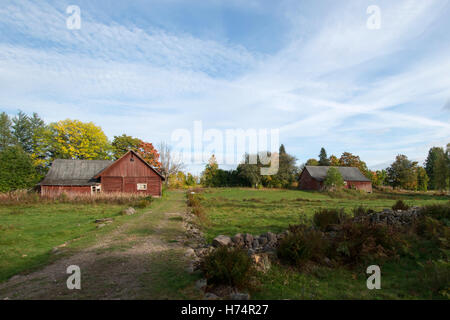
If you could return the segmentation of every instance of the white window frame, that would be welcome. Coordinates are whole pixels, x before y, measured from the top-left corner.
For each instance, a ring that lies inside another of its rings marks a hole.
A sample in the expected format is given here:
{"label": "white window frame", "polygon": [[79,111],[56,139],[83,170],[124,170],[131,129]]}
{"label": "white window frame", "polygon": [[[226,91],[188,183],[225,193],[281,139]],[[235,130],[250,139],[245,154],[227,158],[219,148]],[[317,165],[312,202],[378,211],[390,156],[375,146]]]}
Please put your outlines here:
{"label": "white window frame", "polygon": [[147,183],[137,183],[137,190],[140,191],[146,191],[147,189]]}

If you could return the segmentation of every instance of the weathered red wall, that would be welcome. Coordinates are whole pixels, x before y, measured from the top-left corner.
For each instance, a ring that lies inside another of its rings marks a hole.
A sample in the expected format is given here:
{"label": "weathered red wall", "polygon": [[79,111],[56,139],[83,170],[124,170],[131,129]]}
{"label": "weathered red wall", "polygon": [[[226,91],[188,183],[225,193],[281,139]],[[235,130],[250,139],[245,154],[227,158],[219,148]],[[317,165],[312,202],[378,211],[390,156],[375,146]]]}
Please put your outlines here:
{"label": "weathered red wall", "polygon": [[41,195],[50,197],[57,196],[63,193],[91,194],[91,187],[89,186],[41,186]]}
{"label": "weathered red wall", "polygon": [[[299,180],[299,186],[298,184],[299,189],[306,190],[322,190],[323,186],[323,182],[318,181],[311,177],[311,176],[307,170],[303,170]],[[350,189],[353,188],[359,190],[363,190],[367,192],[372,192],[372,186],[371,182],[355,181],[346,181],[346,188]]]}
{"label": "weathered red wall", "polygon": [[346,187],[350,189],[352,188],[355,189],[359,190],[363,190],[370,193],[372,192],[372,184],[371,182],[355,181],[347,181],[347,183]]}
{"label": "weathered red wall", "polygon": [[300,177],[299,182],[299,186],[298,184],[299,189],[306,190],[321,190],[322,188],[322,182],[313,179],[307,170],[303,170]]}
{"label": "weathered red wall", "polygon": [[[107,169],[101,175],[102,192],[118,192],[141,193],[148,194],[154,196],[161,196],[162,186],[162,178],[157,174],[138,158],[131,153],[129,153]],[[147,190],[137,190],[137,183],[147,183]],[[132,157],[135,161],[129,161]]]}

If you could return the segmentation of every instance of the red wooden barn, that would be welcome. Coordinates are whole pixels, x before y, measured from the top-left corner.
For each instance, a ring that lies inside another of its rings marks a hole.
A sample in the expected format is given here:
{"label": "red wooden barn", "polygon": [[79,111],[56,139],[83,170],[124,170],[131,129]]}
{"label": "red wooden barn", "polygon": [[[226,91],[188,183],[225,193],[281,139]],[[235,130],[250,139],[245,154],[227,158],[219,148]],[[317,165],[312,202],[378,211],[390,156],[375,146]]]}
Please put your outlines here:
{"label": "red wooden barn", "polygon": [[49,171],[43,180],[39,184],[41,188],[41,194],[47,196],[54,196],[63,193],[74,193],[91,194],[101,192],[110,193],[114,192],[137,193],[141,193],[156,196],[161,196],[163,176],[144,160],[135,151],[130,151],[116,161],[100,160],[68,160],[58,159],[54,160]]}
{"label": "red wooden barn", "polygon": [[[299,181],[299,188],[303,190],[322,190],[324,186],[323,182],[330,166],[305,166],[300,176]],[[334,167],[339,170],[344,180],[345,187],[351,189],[351,188],[361,190],[368,192],[372,192],[372,185],[371,180],[366,177],[362,174],[358,168],[354,167]]]}

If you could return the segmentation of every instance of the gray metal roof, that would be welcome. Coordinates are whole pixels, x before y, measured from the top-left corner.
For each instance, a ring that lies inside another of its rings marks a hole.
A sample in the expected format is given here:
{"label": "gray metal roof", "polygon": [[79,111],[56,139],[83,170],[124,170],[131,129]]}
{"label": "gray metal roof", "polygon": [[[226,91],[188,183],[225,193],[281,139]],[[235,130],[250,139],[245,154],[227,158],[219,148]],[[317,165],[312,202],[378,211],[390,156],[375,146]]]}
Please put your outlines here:
{"label": "gray metal roof", "polygon": [[[358,168],[354,167],[334,167],[338,169],[342,176],[345,181],[361,181],[370,182],[371,180],[366,177],[362,174]],[[323,181],[325,179],[328,169],[332,167],[329,166],[305,166],[305,168],[313,178],[319,181]]]}
{"label": "gray metal roof", "polygon": [[113,163],[113,161],[105,160],[71,160],[55,159],[53,162],[49,171],[43,180],[38,184],[43,185],[54,185],[77,186],[82,186],[93,185],[99,181],[93,178]]}

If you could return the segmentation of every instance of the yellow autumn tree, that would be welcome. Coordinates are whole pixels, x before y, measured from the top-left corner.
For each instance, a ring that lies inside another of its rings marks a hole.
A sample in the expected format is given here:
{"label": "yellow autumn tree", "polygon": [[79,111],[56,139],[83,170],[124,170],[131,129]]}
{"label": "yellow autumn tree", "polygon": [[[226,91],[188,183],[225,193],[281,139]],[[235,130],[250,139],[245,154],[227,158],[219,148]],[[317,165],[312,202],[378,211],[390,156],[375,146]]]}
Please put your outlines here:
{"label": "yellow autumn tree", "polygon": [[50,141],[49,142],[52,146],[53,158],[72,159],[82,159],[93,160],[108,159],[109,157],[110,145],[106,136],[101,128],[93,123],[92,122],[86,123],[76,120],[67,119],[54,123],[50,124]]}

